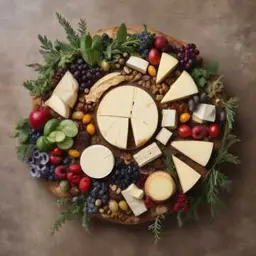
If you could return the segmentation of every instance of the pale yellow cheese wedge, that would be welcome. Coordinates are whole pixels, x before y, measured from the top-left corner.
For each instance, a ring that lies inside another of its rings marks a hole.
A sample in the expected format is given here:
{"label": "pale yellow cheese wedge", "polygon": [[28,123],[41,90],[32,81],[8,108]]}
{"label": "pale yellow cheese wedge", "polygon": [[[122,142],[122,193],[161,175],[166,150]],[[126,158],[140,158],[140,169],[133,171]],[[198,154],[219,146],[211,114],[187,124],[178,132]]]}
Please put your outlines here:
{"label": "pale yellow cheese wedge", "polygon": [[65,118],[69,118],[70,114],[70,109],[68,105],[59,97],[54,94],[50,95],[52,96],[44,103],[48,106],[61,116]]}
{"label": "pale yellow cheese wedge", "polygon": [[60,81],[56,87],[54,91],[55,94],[58,94],[59,92],[66,91],[72,91],[70,92],[78,91],[79,87],[78,83],[71,73],[68,71],[67,71]]}
{"label": "pale yellow cheese wedge", "polygon": [[73,108],[77,100],[78,94],[78,92],[76,91],[59,91],[58,94],[54,93],[52,93],[59,97],[71,108]]}

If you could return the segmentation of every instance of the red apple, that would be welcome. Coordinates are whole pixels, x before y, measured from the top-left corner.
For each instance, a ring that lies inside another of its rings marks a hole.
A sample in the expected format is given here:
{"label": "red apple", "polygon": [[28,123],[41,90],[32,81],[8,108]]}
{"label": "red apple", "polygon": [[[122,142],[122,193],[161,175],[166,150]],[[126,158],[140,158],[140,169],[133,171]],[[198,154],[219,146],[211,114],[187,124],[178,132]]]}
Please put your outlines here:
{"label": "red apple", "polygon": [[154,41],[154,45],[156,49],[163,51],[167,50],[168,44],[169,44],[167,39],[163,36],[157,36]]}
{"label": "red apple", "polygon": [[54,171],[55,175],[57,179],[63,179],[63,180],[67,178],[67,174],[66,167],[64,165],[60,165],[56,167]]}
{"label": "red apple", "polygon": [[203,126],[199,125],[198,125],[194,127],[193,127],[192,131],[192,135],[194,139],[200,140],[204,139],[207,135],[207,128]]}
{"label": "red apple", "polygon": [[81,192],[88,192],[91,186],[91,181],[89,177],[87,176],[85,177],[84,177],[80,180],[79,184],[79,188]]}
{"label": "red apple", "polygon": [[220,128],[218,124],[213,124],[209,126],[209,133],[210,137],[214,138],[219,136],[220,132]]}
{"label": "red apple", "polygon": [[189,126],[184,124],[185,125],[180,125],[178,129],[178,133],[180,137],[185,138],[191,136],[191,128]]}
{"label": "red apple", "polygon": [[67,180],[72,183],[75,184],[79,184],[80,181],[82,177],[81,174],[77,174],[69,172],[68,174],[67,172]]}
{"label": "red apple", "polygon": [[51,154],[49,158],[49,162],[55,165],[60,165],[58,164],[62,163],[62,158],[58,156],[55,156]]}
{"label": "red apple", "polygon": [[80,174],[82,169],[81,170],[81,166],[78,164],[72,164],[68,167],[68,171],[75,174]]}
{"label": "red apple", "polygon": [[158,51],[158,50],[153,48],[153,49],[150,50],[148,57],[149,62],[153,65],[156,65],[160,63],[160,55]]}
{"label": "red apple", "polygon": [[51,118],[49,109],[47,108],[41,108],[43,109],[39,109],[31,111],[31,112],[29,116],[29,121],[31,128],[35,129],[36,130],[41,130],[49,119]]}

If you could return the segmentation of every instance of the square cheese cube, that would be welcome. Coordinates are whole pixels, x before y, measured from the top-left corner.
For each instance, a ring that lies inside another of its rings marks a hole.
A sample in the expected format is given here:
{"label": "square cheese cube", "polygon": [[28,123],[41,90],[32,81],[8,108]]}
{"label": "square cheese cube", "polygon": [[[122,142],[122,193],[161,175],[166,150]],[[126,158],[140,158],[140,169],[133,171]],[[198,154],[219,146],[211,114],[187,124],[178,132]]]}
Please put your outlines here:
{"label": "square cheese cube", "polygon": [[135,56],[131,56],[126,63],[127,66],[140,72],[144,74],[146,74],[148,65],[149,65],[149,62],[139,57]]}
{"label": "square cheese cube", "polygon": [[176,128],[177,123],[176,110],[170,109],[163,109],[162,112],[162,121],[161,126],[163,127]]}
{"label": "square cheese cube", "polygon": [[197,122],[202,123],[204,121],[214,122],[216,117],[216,109],[215,105],[207,104],[199,104],[195,111],[193,112],[192,119]]}
{"label": "square cheese cube", "polygon": [[157,133],[156,140],[157,140],[164,145],[168,144],[167,143],[171,137],[173,133],[167,129],[166,128],[162,128],[158,134]]}

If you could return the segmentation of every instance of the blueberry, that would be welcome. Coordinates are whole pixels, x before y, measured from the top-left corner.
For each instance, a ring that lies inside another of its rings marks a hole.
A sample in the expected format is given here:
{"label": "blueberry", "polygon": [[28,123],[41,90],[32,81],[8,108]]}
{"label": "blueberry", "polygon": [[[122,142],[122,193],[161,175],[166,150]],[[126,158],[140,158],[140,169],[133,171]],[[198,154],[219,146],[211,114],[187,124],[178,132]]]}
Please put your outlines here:
{"label": "blueberry", "polygon": [[76,62],[78,64],[83,64],[84,62],[85,61],[81,58],[78,58]]}

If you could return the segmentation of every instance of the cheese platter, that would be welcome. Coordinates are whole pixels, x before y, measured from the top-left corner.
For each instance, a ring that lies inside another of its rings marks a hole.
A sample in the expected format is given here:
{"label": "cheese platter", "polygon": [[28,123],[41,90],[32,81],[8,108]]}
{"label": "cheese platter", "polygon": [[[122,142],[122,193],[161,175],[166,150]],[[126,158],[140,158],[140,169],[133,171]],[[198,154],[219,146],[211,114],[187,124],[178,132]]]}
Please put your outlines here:
{"label": "cheese platter", "polygon": [[[227,150],[238,139],[230,134],[233,123],[236,106],[236,99],[227,97],[222,89],[215,93],[210,89],[211,85],[219,76],[218,71],[206,67],[195,44],[188,44],[157,31],[147,28],[122,26],[101,30],[91,36],[80,22],[84,30],[76,37],[80,42],[80,48],[72,53],[73,45],[68,56],[60,55],[53,69],[53,76],[43,73],[46,86],[41,88],[37,81],[24,82],[25,87],[29,89],[33,99],[33,109],[27,119],[17,126],[17,137],[21,137],[18,151],[20,158],[28,164],[32,176],[46,181],[51,191],[58,197],[60,202],[66,202],[68,209],[78,209],[78,215],[83,217],[83,225],[87,227],[90,218],[101,218],[111,222],[128,225],[157,220],[162,216],[169,214],[185,219],[199,193],[203,202],[207,204],[208,190],[203,190],[213,177],[228,179],[218,168],[219,164],[226,161],[233,163],[240,162],[235,156],[227,160],[230,155]],[[53,232],[58,231],[61,225],[57,221],[52,227]],[[222,189],[220,184],[209,184],[217,187],[218,191]],[[44,37],[38,36],[44,48]],[[203,87],[202,79],[207,79]],[[58,19],[64,18],[58,14]]]}

